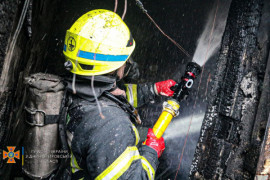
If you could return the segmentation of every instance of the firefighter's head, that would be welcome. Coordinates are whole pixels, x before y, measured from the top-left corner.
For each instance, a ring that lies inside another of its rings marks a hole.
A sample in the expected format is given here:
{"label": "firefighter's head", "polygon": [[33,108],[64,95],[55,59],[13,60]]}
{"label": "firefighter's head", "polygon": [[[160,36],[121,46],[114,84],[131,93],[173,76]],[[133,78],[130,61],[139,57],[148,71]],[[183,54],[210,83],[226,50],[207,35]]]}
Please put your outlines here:
{"label": "firefighter's head", "polygon": [[101,9],[93,10],[85,14],[78,19],[66,33],[63,52],[66,59],[65,67],[73,73],[80,75],[86,76],[101,75],[110,73],[118,69],[118,73],[125,68],[123,67],[135,48],[135,42],[128,27],[118,15],[112,11]]}

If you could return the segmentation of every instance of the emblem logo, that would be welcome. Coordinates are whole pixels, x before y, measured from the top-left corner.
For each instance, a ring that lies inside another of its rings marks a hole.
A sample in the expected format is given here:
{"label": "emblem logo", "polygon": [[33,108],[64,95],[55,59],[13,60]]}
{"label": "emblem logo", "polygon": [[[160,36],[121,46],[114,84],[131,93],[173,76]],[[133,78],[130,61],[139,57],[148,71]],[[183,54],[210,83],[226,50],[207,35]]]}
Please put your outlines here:
{"label": "emblem logo", "polygon": [[69,52],[70,51],[74,51],[76,47],[76,41],[75,40],[71,35],[68,39],[67,44]]}
{"label": "emblem logo", "polygon": [[7,152],[3,150],[3,159],[9,158],[8,159],[7,163],[16,163],[15,161],[15,157],[17,159],[20,159],[20,152],[19,150],[15,152],[14,151],[16,147],[17,146],[7,146],[8,152]]}

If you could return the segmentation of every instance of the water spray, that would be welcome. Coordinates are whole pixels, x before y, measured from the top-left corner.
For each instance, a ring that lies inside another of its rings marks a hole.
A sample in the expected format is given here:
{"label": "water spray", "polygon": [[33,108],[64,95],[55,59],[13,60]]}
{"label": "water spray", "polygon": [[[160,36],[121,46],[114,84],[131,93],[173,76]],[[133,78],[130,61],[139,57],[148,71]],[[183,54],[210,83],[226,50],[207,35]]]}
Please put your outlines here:
{"label": "water spray", "polygon": [[163,110],[160,116],[155,124],[153,128],[153,131],[157,138],[163,137],[162,136],[170,123],[173,117],[175,117],[179,115],[180,102],[184,99],[189,95],[189,92],[193,85],[193,83],[195,79],[201,72],[201,68],[197,63],[193,62],[189,62],[187,65],[186,70],[184,75],[183,77],[182,75],[181,82],[179,83],[173,87],[174,93],[173,97],[163,103]]}

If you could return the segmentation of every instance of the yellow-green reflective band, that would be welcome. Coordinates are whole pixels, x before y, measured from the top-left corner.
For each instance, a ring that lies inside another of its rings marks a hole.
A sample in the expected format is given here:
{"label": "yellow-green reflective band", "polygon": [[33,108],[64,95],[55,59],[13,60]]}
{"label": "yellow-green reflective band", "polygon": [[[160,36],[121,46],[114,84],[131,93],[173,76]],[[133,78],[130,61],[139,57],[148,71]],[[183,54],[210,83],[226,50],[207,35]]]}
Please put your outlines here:
{"label": "yellow-green reflective band", "polygon": [[134,106],[135,107],[137,107],[138,103],[137,96],[137,85],[135,84],[125,84],[127,91],[126,89],[127,98],[130,104]]}
{"label": "yellow-green reflective band", "polygon": [[127,165],[124,166],[112,179],[112,180],[116,180],[117,179],[129,168],[133,161],[140,159],[140,155],[136,155],[128,161]]}
{"label": "yellow-green reflective band", "polygon": [[140,139],[140,137],[137,129],[132,123],[132,127],[136,137],[136,140],[135,145],[137,145]]}
{"label": "yellow-green reflective band", "polygon": [[136,104],[138,104],[137,99],[137,85],[136,84],[132,84],[132,91],[134,103],[133,105],[135,108],[139,105]]}
{"label": "yellow-green reflective band", "polygon": [[80,168],[77,162],[75,157],[71,151],[71,158],[70,162],[72,173],[74,173],[80,170],[84,170]]}
{"label": "yellow-green reflective band", "polygon": [[126,88],[126,91],[127,99],[129,102],[130,104],[131,102],[130,91],[128,85],[129,84],[125,84]]}
{"label": "yellow-green reflective band", "polygon": [[145,164],[142,164],[143,168],[147,173],[148,179],[151,180],[152,180],[152,175],[151,177],[150,172],[148,168]]}
{"label": "yellow-green reflective band", "polygon": [[141,159],[142,165],[144,169],[147,173],[148,174],[148,178],[151,180],[154,180],[155,174],[155,172],[153,168],[146,158],[142,156],[141,155]]}
{"label": "yellow-green reflective band", "polygon": [[133,147],[127,147],[125,151],[112,163],[109,167],[98,176],[95,180],[100,180],[104,179],[108,180],[108,179],[112,180],[117,179],[128,169],[133,161],[141,158],[141,157],[138,150],[136,146],[131,146]]}

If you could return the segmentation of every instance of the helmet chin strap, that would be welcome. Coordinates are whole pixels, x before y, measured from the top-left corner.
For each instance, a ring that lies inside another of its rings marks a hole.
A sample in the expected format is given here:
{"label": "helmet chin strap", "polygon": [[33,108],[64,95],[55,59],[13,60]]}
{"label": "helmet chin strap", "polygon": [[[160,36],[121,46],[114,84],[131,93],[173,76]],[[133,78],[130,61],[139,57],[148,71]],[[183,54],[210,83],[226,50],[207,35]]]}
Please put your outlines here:
{"label": "helmet chin strap", "polygon": [[76,80],[76,75],[77,74],[73,73],[72,87],[73,94],[76,94],[75,82]]}
{"label": "helmet chin strap", "polygon": [[[76,90],[75,86],[76,80],[76,75],[77,74],[73,73],[72,87],[73,94],[76,94]],[[78,58],[76,60],[76,69],[77,71],[78,62]],[[77,56],[78,57],[78,53]]]}

